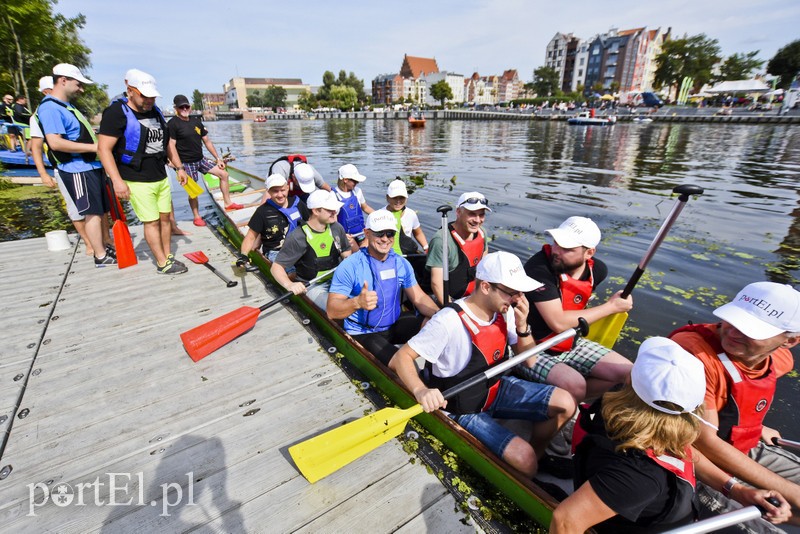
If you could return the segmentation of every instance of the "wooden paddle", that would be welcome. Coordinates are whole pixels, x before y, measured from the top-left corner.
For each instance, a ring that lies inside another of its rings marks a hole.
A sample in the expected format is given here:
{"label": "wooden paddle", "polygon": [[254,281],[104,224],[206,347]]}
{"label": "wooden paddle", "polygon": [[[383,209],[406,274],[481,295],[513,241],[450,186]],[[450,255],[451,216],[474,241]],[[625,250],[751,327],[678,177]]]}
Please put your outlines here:
{"label": "wooden paddle", "polygon": [[[409,420],[424,411],[420,403],[406,409],[386,408],[292,446],[288,449],[298,469],[311,484],[334,472],[400,434]],[[567,339],[586,334],[589,325],[581,318],[577,327],[569,329],[548,340],[525,351],[443,392],[443,397],[447,399],[473,386],[498,375],[532,357]]]}
{"label": "wooden paddle", "polygon": [[[291,297],[294,293],[288,292],[258,308],[244,306],[180,334],[184,347],[192,360],[196,362],[253,328],[261,312]],[[308,288],[318,285],[333,274],[333,270],[314,279],[307,284]]]}
{"label": "wooden paddle", "polygon": [[[701,195],[705,190],[698,186],[685,184],[674,187],[673,192],[680,195],[667,218],[662,225],[622,292],[622,298],[627,298],[632,292],[644,272],[647,265],[663,241],[684,207],[691,195]],[[607,316],[591,324],[587,339],[594,341],[609,348],[613,348],[628,317],[628,313],[624,312]]]}
{"label": "wooden paddle", "polygon": [[116,196],[110,183],[106,180],[106,187],[111,207],[111,214],[114,221],[112,231],[116,252],[118,268],[123,269],[137,264],[138,260],[136,256],[130,233],[126,223],[126,218],[120,202]]}
{"label": "wooden paddle", "polygon": [[195,263],[204,265],[225,282],[227,287],[234,287],[239,283],[236,281],[232,281],[210,264],[207,256],[201,251],[185,253],[184,256]]}

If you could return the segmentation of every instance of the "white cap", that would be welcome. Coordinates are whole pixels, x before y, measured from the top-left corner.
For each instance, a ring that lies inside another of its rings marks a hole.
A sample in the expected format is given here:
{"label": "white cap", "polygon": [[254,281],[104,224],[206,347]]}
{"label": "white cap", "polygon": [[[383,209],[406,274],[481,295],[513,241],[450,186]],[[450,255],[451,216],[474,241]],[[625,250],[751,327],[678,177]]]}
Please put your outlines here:
{"label": "white cap", "polygon": [[408,194],[406,184],[401,180],[398,179],[393,181],[388,185],[387,192],[387,196],[391,198],[399,197],[403,197],[408,198]]}
{"label": "white cap", "polygon": [[311,210],[312,209],[320,208],[338,211],[344,204],[338,200],[335,193],[319,189],[310,194],[306,202],[307,207]]}
{"label": "white cap", "polygon": [[[631,372],[631,383],[636,394],[647,404],[655,410],[674,415],[692,412],[703,403],[706,389],[705,372],[703,363],[678,345],[675,341],[661,337],[651,337],[641,344]],[[664,401],[670,402],[680,407],[679,411],[666,408],[658,403]]]}
{"label": "white cap", "polygon": [[352,164],[345,164],[339,168],[338,173],[339,179],[351,179],[357,182],[363,182],[367,178],[360,174],[356,166]]}
{"label": "white cap", "polygon": [[483,194],[476,192],[468,192],[461,195],[460,196],[457,203],[457,208],[464,208],[471,211],[475,211],[483,209],[490,212],[492,211],[488,206],[488,201]]}
{"label": "white cap", "polygon": [[135,88],[145,97],[159,97],[161,96],[157,89],[155,78],[151,75],[137,69],[130,69],[126,74],[127,86]]}
{"label": "white cap", "polygon": [[272,174],[266,179],[265,185],[268,190],[274,187],[281,187],[287,185],[287,179],[283,176],[279,174]]}
{"label": "white cap", "polygon": [[558,228],[545,230],[545,232],[551,235],[559,247],[569,249],[581,246],[588,248],[596,248],[601,239],[601,233],[597,225],[590,219],[585,217],[573,216],[565,220]]}
{"label": "white cap", "polygon": [[294,166],[294,175],[301,190],[305,193],[312,193],[316,188],[314,177],[315,171],[311,165],[307,163],[299,163]]}
{"label": "white cap", "polygon": [[43,92],[49,89],[53,89],[54,85],[52,76],[44,76],[39,79],[39,83],[38,88],[39,92]]}
{"label": "white cap", "polygon": [[714,310],[714,315],[729,323],[746,336],[755,340],[761,340],[773,337],[785,332],[793,333],[800,332],[800,293],[791,286],[770,282],[758,282],[747,285],[739,292],[733,301]]}
{"label": "white cap", "polygon": [[476,278],[487,282],[502,284],[512,290],[524,292],[529,292],[538,289],[544,285],[534,279],[529,277],[525,272],[522,264],[518,257],[508,252],[498,251],[486,255],[478,264],[476,270]]}
{"label": "white cap", "polygon": [[378,232],[386,230],[398,230],[398,222],[396,217],[392,213],[385,209],[378,209],[369,214],[367,221],[366,227],[373,232]]}
{"label": "white cap", "polygon": [[53,67],[53,76],[63,76],[75,79],[84,84],[93,84],[93,82],[87,78],[85,78],[77,67],[71,64],[61,63]]}

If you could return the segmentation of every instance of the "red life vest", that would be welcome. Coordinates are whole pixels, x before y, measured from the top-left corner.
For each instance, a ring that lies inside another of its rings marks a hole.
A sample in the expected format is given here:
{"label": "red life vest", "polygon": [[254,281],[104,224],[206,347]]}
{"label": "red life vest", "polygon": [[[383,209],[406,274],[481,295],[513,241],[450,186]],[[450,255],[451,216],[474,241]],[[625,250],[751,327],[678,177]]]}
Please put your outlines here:
{"label": "red life vest", "polygon": [[290,165],[289,177],[287,179],[289,187],[289,196],[296,196],[305,194],[301,189],[294,175],[294,165],[296,161],[307,163],[307,157],[299,154],[291,154],[277,159],[269,166],[268,175],[272,175],[272,170],[275,164],[280,161],[288,161]]}
{"label": "red life vest", "polygon": [[693,490],[696,486],[696,479],[691,446],[685,447],[686,455],[685,460],[666,454],[656,456],[651,448],[645,451],[648,457],[658,465],[675,475],[679,479],[684,481],[690,484]]}
{"label": "red life vest", "polygon": [[459,262],[456,268],[450,271],[449,276],[449,290],[450,296],[454,299],[462,298],[471,294],[475,288],[475,275],[476,267],[483,255],[485,248],[485,237],[482,229],[480,227],[472,240],[464,240],[454,229],[453,222],[448,226],[452,236],[457,245]]}
{"label": "red life vest", "polygon": [[[585,280],[576,279],[564,273],[558,274],[559,288],[561,295],[562,307],[565,311],[570,310],[581,310],[586,308],[594,287],[594,279],[593,270],[594,262],[593,258],[589,258],[586,263],[589,273],[589,278]],[[571,338],[560,343],[548,350],[554,352],[566,352],[572,349],[574,339]],[[548,243],[542,247],[549,262],[551,260],[552,248]],[[552,333],[539,340],[536,343],[540,343],[556,335],[556,333]]]}
{"label": "red life vest", "polygon": [[[456,302],[448,305],[456,310],[472,342],[472,351],[470,359],[464,369],[453,376],[444,378],[430,375],[431,387],[436,387],[443,391],[464,381],[507,359],[508,355],[507,326],[504,316],[498,313],[492,323],[486,326],[479,326]],[[499,388],[500,377],[496,376],[480,385],[476,385],[448,399],[447,410],[458,415],[476,413],[487,410],[495,399]]]}
{"label": "red life vest", "polygon": [[706,325],[686,325],[674,331],[670,337],[679,332],[696,332],[712,347],[725,370],[725,377],[728,389],[728,399],[724,407],[718,412],[719,420],[718,436],[746,454],[759,443],[762,432],[764,418],[773,401],[777,380],[771,355],[767,370],[760,378],[751,378],[740,373],[737,367],[724,352],[718,335]]}

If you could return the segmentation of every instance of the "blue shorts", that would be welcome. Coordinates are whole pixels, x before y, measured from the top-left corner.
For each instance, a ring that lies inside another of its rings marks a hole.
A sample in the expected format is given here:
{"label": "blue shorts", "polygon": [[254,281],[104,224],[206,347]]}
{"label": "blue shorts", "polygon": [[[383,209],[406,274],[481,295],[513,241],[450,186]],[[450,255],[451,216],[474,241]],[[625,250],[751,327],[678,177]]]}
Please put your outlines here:
{"label": "blue shorts", "polygon": [[500,386],[497,396],[487,411],[474,414],[451,415],[459,424],[495,453],[498,457],[502,457],[505,448],[516,435],[511,431],[497,422],[494,418],[527,420],[534,422],[542,422],[548,419],[548,410],[551,397],[555,387],[548,385],[531,382],[510,376],[503,376],[500,381]]}

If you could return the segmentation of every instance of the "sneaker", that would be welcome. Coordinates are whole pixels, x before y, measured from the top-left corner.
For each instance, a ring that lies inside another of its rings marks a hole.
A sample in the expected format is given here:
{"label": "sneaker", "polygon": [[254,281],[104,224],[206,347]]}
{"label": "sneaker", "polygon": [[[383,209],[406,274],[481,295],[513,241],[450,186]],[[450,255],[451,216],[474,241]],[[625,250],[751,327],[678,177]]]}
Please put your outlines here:
{"label": "sneaker", "polygon": [[184,266],[179,266],[178,264],[168,260],[164,267],[157,267],[157,274],[181,274],[187,272],[188,269]]}
{"label": "sneaker", "polygon": [[105,245],[105,250],[107,255],[113,257],[111,258],[117,259],[116,251],[114,247],[110,245]]}
{"label": "sneaker", "polygon": [[187,266],[182,262],[180,261],[175,258],[174,254],[169,254],[167,257],[168,262],[171,262],[181,267],[185,268]]}
{"label": "sneaker", "polygon": [[199,217],[193,220],[193,223],[195,226],[202,227],[206,226],[206,222],[201,218]]}
{"label": "sneaker", "polygon": [[115,265],[118,263],[116,259],[109,254],[106,254],[103,258],[99,259],[96,257],[94,257],[95,268],[99,268],[105,267],[108,265]]}
{"label": "sneaker", "polygon": [[240,204],[234,202],[225,207],[225,211],[230,211],[239,210],[244,208],[244,206]]}

